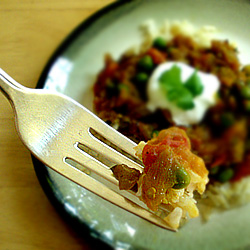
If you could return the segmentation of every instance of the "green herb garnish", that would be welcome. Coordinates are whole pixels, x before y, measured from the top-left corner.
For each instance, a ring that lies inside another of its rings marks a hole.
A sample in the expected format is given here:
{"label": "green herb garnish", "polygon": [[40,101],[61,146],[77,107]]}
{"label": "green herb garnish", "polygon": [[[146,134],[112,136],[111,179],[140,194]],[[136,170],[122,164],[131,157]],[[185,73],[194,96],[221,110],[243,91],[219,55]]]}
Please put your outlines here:
{"label": "green herb garnish", "polygon": [[199,76],[198,77],[197,70],[184,82],[182,82],[181,77],[181,68],[176,65],[174,65],[171,69],[166,71],[160,76],[159,80],[161,88],[165,91],[167,99],[171,102],[175,103],[178,107],[184,110],[188,110],[193,109],[195,105],[194,106],[193,98],[201,94],[203,90],[203,86]]}
{"label": "green herb garnish", "polygon": [[182,86],[181,74],[181,70],[178,66],[174,65],[171,69],[164,72],[161,76],[159,80],[160,80],[161,85],[165,90],[169,90],[173,88]]}
{"label": "green herb garnish", "polygon": [[195,71],[187,80],[184,84],[185,87],[191,92],[194,97],[198,96],[199,95],[203,92],[203,88],[204,88],[202,84],[201,80],[197,73],[197,70],[195,70]]}
{"label": "green herb garnish", "polygon": [[167,94],[168,100],[174,103],[180,108],[184,110],[188,110],[194,108],[193,96],[192,95],[186,88],[182,87],[178,87],[170,90],[169,91]]}

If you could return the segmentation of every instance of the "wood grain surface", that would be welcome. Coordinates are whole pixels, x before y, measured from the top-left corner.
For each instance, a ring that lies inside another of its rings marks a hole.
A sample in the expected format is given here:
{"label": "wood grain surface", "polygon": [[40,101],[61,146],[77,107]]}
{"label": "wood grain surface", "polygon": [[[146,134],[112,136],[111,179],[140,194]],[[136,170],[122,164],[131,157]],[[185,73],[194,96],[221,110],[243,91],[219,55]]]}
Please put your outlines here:
{"label": "wood grain surface", "polygon": [[[12,109],[6,98],[0,93],[0,203],[0,250],[43,250],[58,249],[62,250],[95,249],[86,240],[75,233],[63,220],[58,214],[47,198],[38,182],[32,163],[30,154],[20,141],[15,129]],[[112,0],[31,0],[0,0],[0,67],[22,84],[29,87],[35,87],[41,73],[51,55],[62,41],[79,23],[99,9],[114,1]]]}

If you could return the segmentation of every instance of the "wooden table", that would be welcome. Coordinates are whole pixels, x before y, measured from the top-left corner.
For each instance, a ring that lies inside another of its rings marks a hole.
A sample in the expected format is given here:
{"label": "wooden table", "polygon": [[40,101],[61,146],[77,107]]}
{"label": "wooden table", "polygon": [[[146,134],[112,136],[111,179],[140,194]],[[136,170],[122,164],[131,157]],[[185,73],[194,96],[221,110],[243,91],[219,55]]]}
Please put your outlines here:
{"label": "wooden table", "polygon": [[[51,205],[38,182],[32,163],[30,154],[20,141],[15,129],[12,109],[6,98],[0,94],[0,188],[0,250],[48,250],[53,249],[57,250],[92,249],[84,238],[78,236],[62,219]],[[22,84],[29,87],[35,87],[41,72],[50,56],[61,42],[79,23],[97,10],[115,0],[41,0],[0,0],[0,67]]]}

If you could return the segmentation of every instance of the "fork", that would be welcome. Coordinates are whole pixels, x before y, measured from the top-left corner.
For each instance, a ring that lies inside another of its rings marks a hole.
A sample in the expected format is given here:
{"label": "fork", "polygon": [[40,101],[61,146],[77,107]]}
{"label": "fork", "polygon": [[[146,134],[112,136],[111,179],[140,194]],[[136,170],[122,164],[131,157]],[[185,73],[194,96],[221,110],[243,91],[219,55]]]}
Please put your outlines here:
{"label": "fork", "polygon": [[118,164],[125,164],[133,167],[143,172],[143,165],[134,157],[134,148],[136,144],[124,136],[108,125],[87,109],[71,98],[59,93],[44,89],[31,89],[23,86],[10,77],[7,73],[0,69],[0,89],[11,103],[15,114],[15,119],[16,129],[24,145],[30,150],[32,154],[47,166],[72,181],[119,207],[154,224],[162,228],[174,231],[163,219],[150,211],[139,200],[135,195],[130,192],[119,190],[117,181],[110,170],[110,166]]}

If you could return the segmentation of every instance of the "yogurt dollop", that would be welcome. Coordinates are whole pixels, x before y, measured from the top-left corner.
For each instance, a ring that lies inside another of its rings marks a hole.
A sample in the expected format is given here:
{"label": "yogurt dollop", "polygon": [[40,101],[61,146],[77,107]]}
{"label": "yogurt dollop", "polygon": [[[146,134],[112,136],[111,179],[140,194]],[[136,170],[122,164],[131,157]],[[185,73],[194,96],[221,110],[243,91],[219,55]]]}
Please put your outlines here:
{"label": "yogurt dollop", "polygon": [[220,83],[217,77],[211,74],[198,71],[197,73],[200,79],[203,86],[203,90],[201,94],[193,98],[194,108],[188,110],[184,110],[180,108],[174,103],[169,101],[166,96],[160,85],[159,79],[164,72],[171,69],[174,65],[178,66],[181,70],[181,78],[183,83],[195,72],[195,68],[183,63],[175,62],[167,62],[162,64],[161,64],[155,69],[148,82],[147,90],[148,100],[147,106],[151,111],[155,111],[158,108],[163,109],[167,109],[171,113],[172,119],[177,125],[187,126],[199,123],[203,118],[207,110],[216,103],[216,95],[220,87]]}

